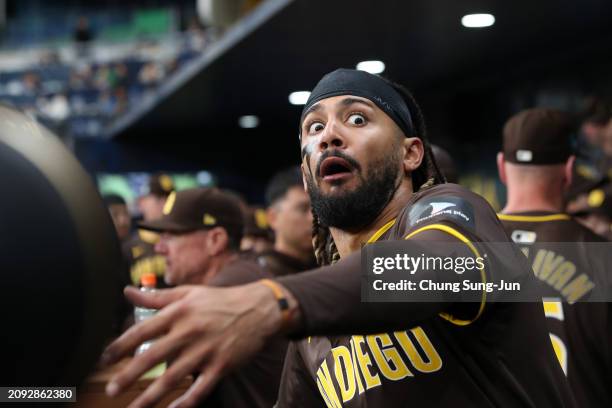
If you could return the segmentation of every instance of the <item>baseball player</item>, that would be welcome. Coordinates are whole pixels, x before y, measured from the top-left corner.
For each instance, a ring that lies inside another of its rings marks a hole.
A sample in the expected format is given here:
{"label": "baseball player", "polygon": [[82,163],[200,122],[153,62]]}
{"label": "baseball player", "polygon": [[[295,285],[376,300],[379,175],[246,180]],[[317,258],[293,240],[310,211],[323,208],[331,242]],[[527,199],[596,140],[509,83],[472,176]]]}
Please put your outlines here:
{"label": "baseball player", "polygon": [[585,302],[595,290],[611,287],[612,279],[610,249],[602,245],[606,240],[591,231],[562,211],[564,191],[570,186],[574,159],[571,138],[574,128],[570,115],[560,111],[542,108],[535,108],[518,113],[505,124],[503,135],[503,152],[498,153],[498,168],[501,180],[508,188],[508,203],[499,217],[513,240],[521,246],[527,256],[535,274],[543,284],[545,311],[551,339],[560,364],[566,374],[579,406],[584,407],[612,406],[612,394],[607,380],[612,374],[612,355],[610,349],[612,328],[609,324],[612,310],[609,303],[597,302]]}
{"label": "baseball player", "polygon": [[[254,254],[239,252],[244,225],[243,214],[237,199],[216,188],[194,188],[173,193],[168,197],[161,217],[140,223],[140,228],[160,233],[160,239],[154,249],[167,259],[166,280],[173,285],[186,284],[221,286],[231,286],[273,277],[269,269],[261,266]],[[275,401],[279,386],[284,357],[287,347],[287,340],[280,337],[272,340],[251,361],[220,381],[205,402],[205,407],[270,407]]]}
{"label": "baseball player", "polygon": [[300,166],[293,166],[275,174],[268,184],[266,190],[267,217],[274,232],[275,237],[274,248],[263,252],[259,256],[258,261],[267,267],[278,276],[299,272],[310,269],[316,266],[312,245],[310,241],[312,226],[312,213],[309,198],[303,187]]}

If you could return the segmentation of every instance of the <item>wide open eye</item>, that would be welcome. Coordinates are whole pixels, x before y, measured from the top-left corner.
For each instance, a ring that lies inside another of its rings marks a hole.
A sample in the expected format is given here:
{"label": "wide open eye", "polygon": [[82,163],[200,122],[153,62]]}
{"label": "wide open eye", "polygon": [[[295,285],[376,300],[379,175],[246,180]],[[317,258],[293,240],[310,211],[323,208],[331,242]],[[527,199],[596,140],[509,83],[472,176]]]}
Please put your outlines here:
{"label": "wide open eye", "polygon": [[366,119],[365,118],[362,114],[354,113],[350,115],[348,119],[348,122],[354,125],[363,125],[366,123]]}
{"label": "wide open eye", "polygon": [[324,129],[324,127],[323,123],[319,122],[312,122],[309,126],[308,132],[309,134],[313,134],[318,132]]}

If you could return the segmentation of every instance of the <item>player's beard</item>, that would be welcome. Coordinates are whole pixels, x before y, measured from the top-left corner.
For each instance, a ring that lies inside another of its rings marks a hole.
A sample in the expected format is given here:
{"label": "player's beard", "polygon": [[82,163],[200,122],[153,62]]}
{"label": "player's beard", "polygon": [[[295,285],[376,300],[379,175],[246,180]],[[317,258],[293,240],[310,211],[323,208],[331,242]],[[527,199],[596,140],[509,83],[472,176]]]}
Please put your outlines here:
{"label": "player's beard", "polygon": [[[362,170],[357,169],[356,176],[360,181],[358,187],[352,190],[336,194],[323,194],[314,181],[312,175],[306,177],[311,204],[314,212],[317,216],[321,225],[349,231],[357,230],[371,224],[387,205],[390,201],[401,183],[401,179],[398,174],[400,167],[400,157],[396,154],[385,158],[381,158],[372,162],[366,169],[367,179],[363,176]],[[342,153],[336,155],[346,158]]]}

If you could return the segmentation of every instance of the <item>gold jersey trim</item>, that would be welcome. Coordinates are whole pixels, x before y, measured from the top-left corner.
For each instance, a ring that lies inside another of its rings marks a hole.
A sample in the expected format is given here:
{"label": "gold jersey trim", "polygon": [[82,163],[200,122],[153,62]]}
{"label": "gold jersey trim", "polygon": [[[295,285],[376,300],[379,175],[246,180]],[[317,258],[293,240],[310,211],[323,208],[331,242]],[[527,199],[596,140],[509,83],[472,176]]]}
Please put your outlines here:
{"label": "gold jersey trim", "polygon": [[395,224],[396,220],[397,219],[393,219],[387,223],[377,230],[367,241],[368,244],[371,243],[375,242],[386,232]]}
{"label": "gold jersey trim", "polygon": [[560,214],[540,215],[519,215],[503,214],[499,213],[497,215],[500,220],[505,221],[533,222],[545,222],[550,221],[569,220],[571,219],[570,215],[558,213]]}
{"label": "gold jersey trim", "polygon": [[[478,257],[480,257],[479,252],[470,240],[457,230],[449,226],[442,224],[431,224],[418,229],[407,235],[404,239],[408,239],[419,233],[429,230],[438,230],[449,234],[467,245],[470,250]],[[439,316],[458,326],[465,326],[470,324],[477,320],[482,314],[484,310],[486,301],[486,293],[483,289],[479,309],[475,317],[471,320],[465,320],[457,318],[448,313],[443,312],[439,313]],[[480,271],[482,282],[486,284],[487,280],[484,268],[479,268]]]}

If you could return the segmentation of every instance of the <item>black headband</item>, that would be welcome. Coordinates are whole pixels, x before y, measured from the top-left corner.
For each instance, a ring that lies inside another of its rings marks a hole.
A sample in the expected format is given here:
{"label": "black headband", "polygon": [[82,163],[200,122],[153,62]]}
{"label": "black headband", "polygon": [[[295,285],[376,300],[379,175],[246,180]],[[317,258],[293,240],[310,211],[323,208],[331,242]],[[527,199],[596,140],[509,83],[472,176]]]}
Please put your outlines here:
{"label": "black headband", "polygon": [[406,137],[414,135],[414,131],[410,112],[402,96],[390,85],[380,77],[363,71],[348,69],[337,69],[322,78],[311,93],[303,109],[300,121],[302,123],[305,115],[312,106],[320,100],[339,95],[351,95],[366,98],[375,104],[393,120],[404,133]]}

